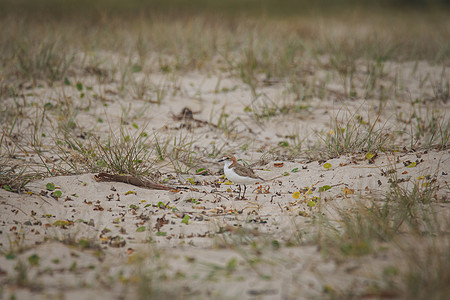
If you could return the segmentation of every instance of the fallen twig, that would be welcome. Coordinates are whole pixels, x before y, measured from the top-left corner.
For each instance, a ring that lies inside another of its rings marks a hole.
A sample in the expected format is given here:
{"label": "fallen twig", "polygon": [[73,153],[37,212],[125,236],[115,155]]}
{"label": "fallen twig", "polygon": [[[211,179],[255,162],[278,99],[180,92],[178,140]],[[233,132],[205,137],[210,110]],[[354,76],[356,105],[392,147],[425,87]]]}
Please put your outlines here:
{"label": "fallen twig", "polygon": [[127,175],[110,174],[101,172],[100,174],[94,175],[94,179],[98,182],[112,182],[110,181],[122,182],[141,187],[144,187],[149,189],[162,190],[171,190],[176,189],[169,186],[161,185],[141,176]]}

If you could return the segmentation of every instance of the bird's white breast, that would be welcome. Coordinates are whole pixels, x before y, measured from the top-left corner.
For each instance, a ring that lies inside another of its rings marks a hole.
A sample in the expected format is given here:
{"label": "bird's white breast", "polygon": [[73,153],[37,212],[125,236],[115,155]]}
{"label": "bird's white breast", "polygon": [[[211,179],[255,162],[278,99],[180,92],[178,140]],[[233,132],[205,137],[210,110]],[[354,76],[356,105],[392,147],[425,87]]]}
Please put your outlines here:
{"label": "bird's white breast", "polygon": [[241,176],[235,173],[234,170],[227,165],[225,165],[224,168],[224,172],[227,179],[234,183],[239,184],[251,184],[256,182],[261,181],[261,180],[249,177],[247,177]]}

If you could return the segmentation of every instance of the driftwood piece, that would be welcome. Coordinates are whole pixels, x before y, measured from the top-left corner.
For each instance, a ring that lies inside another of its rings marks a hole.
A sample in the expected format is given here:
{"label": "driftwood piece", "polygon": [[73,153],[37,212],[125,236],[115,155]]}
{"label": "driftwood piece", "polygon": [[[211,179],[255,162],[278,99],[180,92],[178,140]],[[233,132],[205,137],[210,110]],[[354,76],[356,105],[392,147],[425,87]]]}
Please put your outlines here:
{"label": "driftwood piece", "polygon": [[212,127],[216,127],[218,126],[209,122],[194,118],[194,114],[196,114],[199,112],[193,112],[190,108],[186,107],[184,107],[179,114],[175,115],[172,114],[172,118],[176,121],[182,121],[186,123],[185,126],[188,126],[189,123],[197,123],[198,126],[207,125],[214,126]]}
{"label": "driftwood piece", "polygon": [[94,179],[98,182],[122,182],[141,187],[144,187],[149,189],[162,190],[170,190],[174,189],[174,188],[156,183],[150,180],[145,178],[132,175],[126,175],[110,174],[101,172],[100,174],[94,175]]}

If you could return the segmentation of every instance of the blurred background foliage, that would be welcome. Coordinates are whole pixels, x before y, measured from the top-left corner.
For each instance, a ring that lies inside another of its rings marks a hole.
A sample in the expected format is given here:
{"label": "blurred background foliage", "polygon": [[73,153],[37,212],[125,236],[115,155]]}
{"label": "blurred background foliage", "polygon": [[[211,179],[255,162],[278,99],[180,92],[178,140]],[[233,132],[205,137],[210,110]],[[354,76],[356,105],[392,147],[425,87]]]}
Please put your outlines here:
{"label": "blurred background foliage", "polygon": [[[118,63],[104,63],[104,58],[97,54],[102,50],[122,55],[130,61],[132,57],[139,56],[143,65],[149,53],[158,54],[158,64],[161,69],[200,69],[210,64],[219,53],[234,71],[242,76],[254,72],[262,72],[275,76],[285,76],[301,69],[307,57],[316,59],[322,55],[330,56],[330,66],[346,76],[355,72],[355,60],[362,58],[378,62],[390,60],[403,61],[427,61],[433,64],[447,64],[450,60],[450,0],[211,0],[0,0],[0,94],[14,85],[17,78],[32,79],[61,80],[69,73],[105,65],[115,67]],[[126,78],[128,67],[117,67],[116,74],[122,72],[121,78]],[[88,58],[80,58],[80,53],[84,53]],[[174,62],[167,62],[169,55]]]}
{"label": "blurred background foliage", "polygon": [[296,15],[318,15],[344,13],[349,11],[372,12],[378,12],[387,10],[401,12],[407,10],[427,11],[432,10],[437,11],[448,10],[450,6],[450,0],[318,0],[314,1],[306,0],[126,0],[2,0],[0,4],[0,15],[15,14],[25,14],[29,17],[51,16],[56,18],[74,16],[95,17],[99,14],[114,15],[114,16],[141,15],[149,16],[156,15],[172,15],[177,16],[197,14],[218,14],[229,17],[247,15],[273,17]]}

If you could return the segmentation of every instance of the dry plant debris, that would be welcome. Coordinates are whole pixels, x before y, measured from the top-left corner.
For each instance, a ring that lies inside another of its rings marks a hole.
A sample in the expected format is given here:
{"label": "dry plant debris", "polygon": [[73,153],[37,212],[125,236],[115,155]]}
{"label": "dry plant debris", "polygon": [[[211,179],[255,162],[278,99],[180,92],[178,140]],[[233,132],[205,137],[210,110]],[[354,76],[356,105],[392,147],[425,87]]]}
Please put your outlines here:
{"label": "dry plant debris", "polygon": [[[242,10],[249,15],[234,15],[234,1],[229,2],[231,14],[211,2],[194,15],[178,1],[167,1],[159,7],[134,1],[125,7],[116,1],[96,7],[89,4],[71,11],[46,1],[2,4],[0,43],[0,231],[0,299],[26,299],[48,297],[101,299],[105,298],[280,299],[358,299],[363,298],[442,299],[449,294],[450,215],[448,174],[449,158],[449,21],[447,9],[407,9],[399,16],[398,8],[358,7],[355,15],[353,1],[331,11],[323,9],[303,15],[293,11],[301,5],[309,12],[315,11],[303,1],[288,1],[289,10],[272,0],[260,3],[266,12],[262,18],[259,6]],[[246,201],[235,200],[238,190],[223,174],[218,158],[232,153],[266,182],[248,187]]]}

